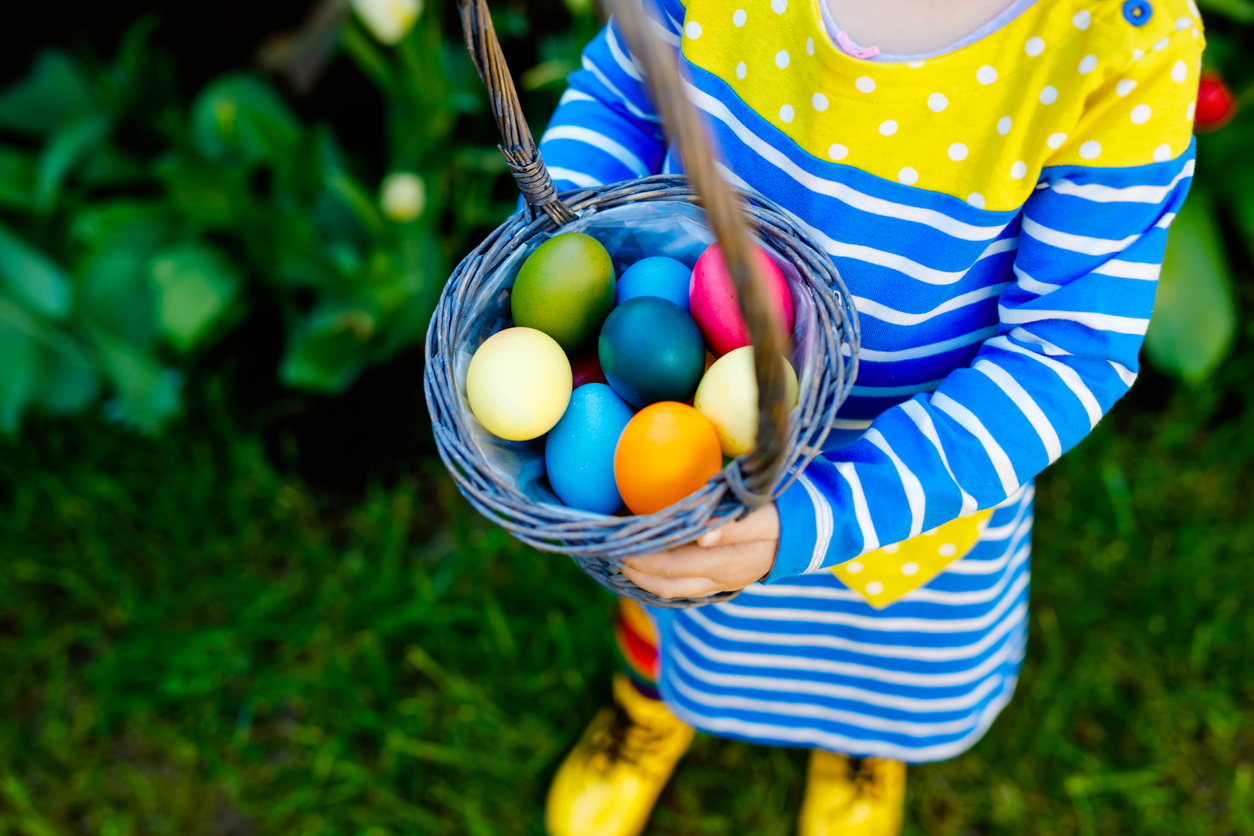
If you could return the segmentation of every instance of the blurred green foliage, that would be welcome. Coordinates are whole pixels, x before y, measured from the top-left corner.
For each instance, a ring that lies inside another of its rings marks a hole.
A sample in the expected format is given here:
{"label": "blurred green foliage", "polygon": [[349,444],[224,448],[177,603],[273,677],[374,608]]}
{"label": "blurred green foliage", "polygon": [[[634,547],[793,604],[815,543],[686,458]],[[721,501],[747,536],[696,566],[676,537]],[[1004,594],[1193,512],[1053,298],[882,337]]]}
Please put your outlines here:
{"label": "blurred green foliage", "polygon": [[[269,303],[284,311],[288,346],[276,373],[291,387],[341,393],[365,369],[414,346],[451,262],[513,207],[472,67],[433,7],[395,47],[380,46],[341,4],[324,29],[296,37],[295,66],[307,69],[328,41],[384,91],[388,124],[385,166],[374,172],[326,126],[298,118],[276,86],[254,74],[227,74],[182,103],[170,61],[137,25],[110,64],[53,52],[0,95],[0,427],[0,518],[0,836],[339,834],[539,834],[544,791],[558,761],[608,695],[612,603],[566,560],[527,550],[469,510],[433,456],[411,476],[351,498],[311,487],[240,426],[229,364],[208,368],[195,362]],[[1244,109],[1224,130],[1199,138],[1198,188],[1176,222],[1147,353],[1157,366],[1189,380],[1183,387],[1150,371],[1091,437],[1038,480],[1030,647],[1016,697],[982,742],[960,759],[911,769],[906,834],[990,834],[1254,834],[1254,686],[1247,672],[1254,635],[1254,439],[1254,290],[1249,253],[1254,240],[1254,76],[1248,0],[1209,0],[1207,61],[1241,93]],[[651,819],[650,834],[789,834],[801,799],[805,753],[699,737]],[[569,3],[573,28],[538,42],[534,67],[515,67],[522,87],[551,105],[596,19],[589,4]],[[394,173],[413,173],[424,187],[403,193],[412,221],[379,193]],[[504,38],[532,37],[521,7],[501,8],[495,25]],[[97,403],[117,428],[80,413]],[[164,426],[166,433],[135,436],[127,428]]]}
{"label": "blurred green foliage", "polygon": [[514,204],[491,193],[504,165],[493,149],[456,143],[451,137],[461,115],[482,113],[484,95],[463,48],[445,41],[436,12],[428,12],[392,50],[379,46],[345,13],[333,20],[333,35],[386,96],[389,168],[416,178],[425,200],[404,213],[389,211],[326,126],[304,124],[265,79],[236,72],[212,81],[187,108],[176,99],[171,60],[149,43],[150,20],[133,27],[112,64],[101,65],[47,51],[27,76],[0,94],[0,427],[10,433],[31,405],[55,412],[79,411],[105,392],[107,415],[140,428],[154,428],[179,408],[182,359],[213,342],[250,314],[250,285],[277,301],[286,318],[288,343],[278,374],[286,385],[327,393],[341,393],[363,369],[419,342],[453,258],[467,246],[469,231],[498,222]]}

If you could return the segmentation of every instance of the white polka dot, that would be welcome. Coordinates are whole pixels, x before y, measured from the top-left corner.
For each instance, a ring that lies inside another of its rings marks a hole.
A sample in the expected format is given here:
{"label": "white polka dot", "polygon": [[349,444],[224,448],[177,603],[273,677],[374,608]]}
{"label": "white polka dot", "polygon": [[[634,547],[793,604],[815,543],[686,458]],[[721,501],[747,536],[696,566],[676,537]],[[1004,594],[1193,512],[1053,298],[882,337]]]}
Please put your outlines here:
{"label": "white polka dot", "polygon": [[910,61],[912,62],[907,62],[906,66],[909,68],[914,69],[922,68],[926,62],[923,61]]}
{"label": "white polka dot", "polygon": [[1186,120],[1191,122],[1195,119],[1196,102],[1191,101],[1188,106],[1186,112]]}
{"label": "white polka dot", "polygon": [[877,581],[873,581],[866,585],[865,591],[868,595],[877,596],[883,592],[883,584]]}
{"label": "white polka dot", "polygon": [[1125,97],[1131,93],[1137,86],[1137,82],[1132,79],[1121,79],[1116,86],[1116,92],[1119,97]]}
{"label": "white polka dot", "polygon": [[733,15],[733,24],[738,27],[743,27],[747,20],[747,15],[745,9],[737,9]]}
{"label": "white polka dot", "polygon": [[886,554],[893,554],[897,552],[900,548],[900,544],[896,543],[883,546],[882,551]]}
{"label": "white polka dot", "polygon": [[786,50],[780,50],[775,57],[776,66],[782,69],[788,67],[790,62],[790,56]]}
{"label": "white polka dot", "polygon": [[1198,27],[1193,27],[1191,31],[1192,36],[1196,39],[1196,38],[1200,37],[1200,31]]}
{"label": "white polka dot", "polygon": [[1091,22],[1091,13],[1087,10],[1081,10],[1073,16],[1072,21],[1076,28],[1082,30],[1086,30],[1089,26]]}
{"label": "white polka dot", "polygon": [[1165,162],[1171,159],[1172,152],[1170,146],[1166,144],[1163,144],[1158,146],[1154,149],[1152,157],[1155,162]]}
{"label": "white polka dot", "polygon": [[934,528],[927,531],[923,532],[923,536],[929,537],[934,536],[938,533],[938,528]]}
{"label": "white polka dot", "polygon": [[1169,44],[1169,37],[1165,37],[1152,45],[1151,50],[1156,52],[1164,50]]}
{"label": "white polka dot", "polygon": [[974,192],[967,196],[967,203],[972,206],[979,209],[984,209],[986,205],[985,199],[979,192]]}
{"label": "white polka dot", "polygon": [[919,565],[915,562],[907,562],[901,566],[901,571],[904,575],[913,576],[917,574],[919,570]]}
{"label": "white polka dot", "polygon": [[1034,57],[1039,55],[1043,52],[1045,44],[1042,38],[1034,36],[1028,39],[1024,47],[1027,55]]}
{"label": "white polka dot", "polygon": [[1098,63],[1098,59],[1095,55],[1089,54],[1082,59],[1078,67],[1079,74],[1090,74],[1096,67]]}
{"label": "white polka dot", "polygon": [[913,185],[917,183],[918,179],[918,172],[914,169],[910,167],[906,167],[899,170],[898,177],[899,182],[905,185]]}
{"label": "white polka dot", "polygon": [[1066,141],[1067,137],[1065,133],[1058,132],[1052,134],[1047,138],[1046,142],[1049,148],[1056,150]]}
{"label": "white polka dot", "polygon": [[1200,17],[1200,12],[1195,0],[1186,0],[1186,3],[1192,15],[1196,18]]}
{"label": "white polka dot", "polygon": [[1101,144],[1095,140],[1090,140],[1083,143],[1078,150],[1080,157],[1086,160],[1092,160],[1097,158],[1102,152]]}
{"label": "white polka dot", "polygon": [[957,549],[955,545],[951,543],[944,543],[938,549],[938,553],[943,557],[951,557],[956,553]]}
{"label": "white polka dot", "polygon": [[858,561],[853,561],[845,565],[846,571],[851,574],[857,574],[863,571],[864,565]]}
{"label": "white polka dot", "polygon": [[697,21],[689,21],[686,25],[684,30],[687,37],[692,40],[699,39],[702,33],[702,27]]}
{"label": "white polka dot", "polygon": [[1179,31],[1189,28],[1193,25],[1193,20],[1188,17],[1181,17],[1176,20],[1175,28]]}
{"label": "white polka dot", "polygon": [[1013,125],[1013,121],[1011,117],[1007,116],[1002,116],[997,123],[997,130],[1000,135],[1004,136],[1009,133]]}
{"label": "white polka dot", "polygon": [[1039,100],[1042,104],[1047,105],[1053,104],[1058,99],[1058,92],[1056,88],[1052,86],[1045,86],[1039,94]]}
{"label": "white polka dot", "polygon": [[806,42],[806,51],[808,55],[813,56],[815,53],[815,49],[814,42],[812,37],[807,37]]}
{"label": "white polka dot", "polygon": [[829,158],[835,161],[839,161],[845,158],[848,154],[848,149],[844,145],[836,143],[829,146],[828,152]]}
{"label": "white polka dot", "polygon": [[1012,165],[1011,172],[1011,177],[1016,180],[1022,179],[1026,176],[1027,170],[1026,164],[1022,161],[1017,161]]}
{"label": "white polka dot", "polygon": [[927,104],[930,110],[938,113],[946,109],[948,105],[948,98],[941,93],[937,92],[932,94],[928,97]]}
{"label": "white polka dot", "polygon": [[881,123],[878,129],[880,134],[887,137],[895,134],[898,129],[898,123],[894,120],[889,119]]}
{"label": "white polka dot", "polygon": [[815,110],[821,112],[826,111],[829,105],[829,102],[826,96],[820,92],[817,92],[812,95],[812,105]]}
{"label": "white polka dot", "polygon": [[747,69],[745,63],[742,61],[737,64],[736,71],[737,78],[743,80],[746,76]]}
{"label": "white polka dot", "polygon": [[1144,51],[1140,49],[1134,49],[1132,53],[1132,60],[1137,61],[1141,60],[1145,55]]}
{"label": "white polka dot", "polygon": [[1183,60],[1177,60],[1173,66],[1170,73],[1172,80],[1179,83],[1185,81],[1188,76],[1188,68],[1186,64]]}
{"label": "white polka dot", "polygon": [[868,94],[872,92],[876,89],[876,84],[874,80],[869,77],[862,76],[855,79],[855,86],[861,93]]}
{"label": "white polka dot", "polygon": [[778,14],[782,14],[787,10],[788,0],[772,0],[771,5],[772,10]]}
{"label": "white polka dot", "polygon": [[956,161],[964,160],[968,156],[969,150],[965,144],[961,143],[953,143],[948,147],[947,152],[950,159]]}
{"label": "white polka dot", "polygon": [[794,115],[794,108],[789,104],[785,104],[780,108],[779,115],[780,120],[786,123],[793,121]]}
{"label": "white polka dot", "polygon": [[989,85],[995,82],[998,77],[998,72],[992,65],[984,65],[979,68],[976,73],[977,81],[984,85]]}
{"label": "white polka dot", "polygon": [[1133,123],[1138,125],[1145,124],[1151,118],[1152,110],[1150,106],[1146,104],[1139,104],[1131,109],[1130,118]]}

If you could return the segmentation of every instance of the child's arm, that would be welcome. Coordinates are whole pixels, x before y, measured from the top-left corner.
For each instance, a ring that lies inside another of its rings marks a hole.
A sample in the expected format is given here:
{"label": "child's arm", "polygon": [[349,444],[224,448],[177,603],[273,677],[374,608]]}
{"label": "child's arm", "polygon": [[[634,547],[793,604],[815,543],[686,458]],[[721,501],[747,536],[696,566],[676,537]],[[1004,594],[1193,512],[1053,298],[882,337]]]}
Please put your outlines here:
{"label": "child's arm", "polygon": [[[570,75],[568,87],[541,140],[540,152],[560,191],[589,187],[660,173],[667,148],[654,106],[647,93],[639,68],[634,65],[621,32],[613,20],[584,49],[581,69]],[[670,15],[677,11],[681,21],[684,9],[674,0],[664,0],[655,8],[653,3],[644,3],[655,33],[678,47],[680,24]]]}
{"label": "child's arm", "polygon": [[[1127,82],[1113,75],[1051,161],[1067,162],[1046,167],[1036,190],[1025,205],[1014,268],[1016,280],[1000,295],[998,335],[985,342],[971,364],[950,374],[932,395],[920,395],[880,415],[861,439],[815,463],[778,502],[782,536],[770,580],[823,569],[1003,501],[1088,434],[1136,379],[1139,352],[1152,310],[1169,227],[1189,188],[1193,171],[1192,116],[1200,59],[1200,42],[1184,30],[1173,37],[1171,47],[1144,57],[1135,72],[1150,119],[1126,99]],[[1100,149],[1141,148],[1157,162],[1120,169],[1082,163]]]}
{"label": "child's arm", "polygon": [[[859,441],[818,458],[775,505],[703,538],[699,545],[631,560],[627,572],[639,585],[665,596],[698,596],[742,586],[768,572],[767,582],[825,569],[1003,501],[1087,435],[1135,379],[1171,221],[1185,198],[1193,174],[1192,113],[1197,90],[1200,42],[1184,30],[1174,37],[1170,48],[1149,54],[1136,67],[1138,101],[1149,109],[1133,112],[1126,80],[1114,74],[1042,173],[1041,184],[1025,204],[1014,269],[1016,280],[1000,294],[998,335],[984,342],[972,363],[949,374],[933,394],[922,394],[879,415]],[[1086,163],[1096,145],[1112,150],[1132,148],[1158,161],[1131,167],[1103,167]]]}

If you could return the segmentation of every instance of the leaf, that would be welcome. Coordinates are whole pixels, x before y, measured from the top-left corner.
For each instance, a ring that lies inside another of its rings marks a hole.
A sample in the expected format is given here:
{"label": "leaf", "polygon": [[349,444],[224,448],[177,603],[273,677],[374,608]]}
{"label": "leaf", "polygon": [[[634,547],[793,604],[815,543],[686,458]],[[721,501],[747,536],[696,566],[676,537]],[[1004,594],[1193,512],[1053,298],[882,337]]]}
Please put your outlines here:
{"label": "leaf", "polygon": [[39,373],[39,354],[38,345],[34,338],[23,330],[11,326],[9,321],[11,313],[21,314],[20,310],[0,297],[0,430],[11,435],[18,427],[23,413],[35,395]]}
{"label": "leaf", "polygon": [[360,307],[327,304],[299,323],[293,333],[280,368],[280,376],[285,385],[332,394],[342,393],[352,382],[366,363],[368,344],[375,331],[377,320],[375,314]]}
{"label": "leaf", "polygon": [[242,283],[241,278],[231,264],[215,250],[201,244],[187,243],[167,249],[153,258],[150,270],[157,292],[157,314],[162,331],[178,350],[186,352],[195,346],[214,323],[220,319],[236,296]]}
{"label": "leaf", "polygon": [[0,94],[0,126],[38,134],[48,134],[100,110],[100,104],[83,74],[65,54],[57,51],[48,51],[40,56],[30,74]]}
{"label": "leaf", "polygon": [[35,161],[31,155],[11,148],[0,146],[0,204],[20,208],[29,207],[33,197],[35,177]]}
{"label": "leaf", "polygon": [[85,353],[69,335],[37,319],[0,295],[0,430],[11,432],[16,429],[24,408],[36,401],[52,412],[72,412],[83,408],[95,397],[98,383],[96,373]]}
{"label": "leaf", "polygon": [[15,298],[31,310],[53,319],[62,319],[67,315],[70,303],[71,287],[68,277],[62,269],[46,255],[15,236],[0,224],[0,282],[9,289]]}
{"label": "leaf", "polygon": [[1254,4],[1247,0],[1198,0],[1198,5],[1205,10],[1223,15],[1238,23],[1248,23],[1254,20]]}
{"label": "leaf", "polygon": [[1197,381],[1206,377],[1226,355],[1236,331],[1236,315],[1229,264],[1214,217],[1214,204],[1209,195],[1195,188],[1172,224],[1152,318],[1146,337],[1146,355],[1157,368],[1190,381]]}
{"label": "leaf", "polygon": [[231,74],[215,81],[206,88],[193,105],[191,116],[193,141],[202,154],[210,160],[249,164],[267,162],[278,165],[290,163],[296,146],[301,137],[301,126],[276,93],[260,80],[247,75]]}
{"label": "leaf", "polygon": [[92,249],[121,244],[134,248],[151,250],[164,244],[174,234],[175,221],[168,206],[157,202],[120,199],[100,204],[94,204],[76,215],[69,228],[69,238],[77,245]]}
{"label": "leaf", "polygon": [[154,431],[166,420],[176,414],[179,408],[182,377],[176,370],[163,367],[153,356],[136,348],[100,329],[88,328],[96,355],[116,390],[115,397],[105,404],[104,411],[107,419],[147,432]]}
{"label": "leaf", "polygon": [[107,137],[110,129],[110,119],[104,115],[96,115],[82,119],[54,132],[39,161],[35,189],[34,203],[36,208],[45,211],[52,207],[63,181],[76,166],[98,149]]}
{"label": "leaf", "polygon": [[237,174],[198,160],[177,157],[166,161],[159,167],[158,173],[167,186],[169,196],[177,211],[191,221],[208,226],[220,227],[249,222],[255,215],[251,198],[246,185]]}

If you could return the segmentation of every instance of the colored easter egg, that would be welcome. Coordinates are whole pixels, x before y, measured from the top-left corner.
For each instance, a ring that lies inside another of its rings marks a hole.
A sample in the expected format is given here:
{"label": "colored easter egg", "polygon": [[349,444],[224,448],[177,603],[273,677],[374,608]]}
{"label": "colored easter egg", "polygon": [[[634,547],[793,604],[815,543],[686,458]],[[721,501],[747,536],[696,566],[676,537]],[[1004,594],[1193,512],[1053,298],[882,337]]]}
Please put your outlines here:
{"label": "colored easter egg", "polygon": [[686,401],[691,398],[702,376],[705,352],[700,333],[692,319],[675,304],[657,297],[641,296],[627,301],[613,310],[605,322],[598,341],[598,351],[602,369],[609,383],[624,400],[638,408],[660,401]]}
{"label": "colored easter egg", "polygon": [[597,383],[608,384],[601,367],[596,345],[571,360],[571,364],[573,379],[573,387],[576,389],[589,383]]}
{"label": "colored easter egg", "polygon": [[[715,426],[723,455],[734,457],[749,452],[755,445],[758,426],[758,390],[752,346],[744,346],[728,353],[716,361],[706,372],[697,390],[693,406]],[[785,364],[787,409],[791,410],[798,403],[799,389],[797,377],[791,365],[785,358],[781,358]]]}
{"label": "colored easter egg", "polygon": [[536,438],[551,430],[566,410],[572,392],[572,373],[567,357],[555,340],[542,332],[531,328],[515,327],[500,331],[487,339],[473,355],[467,372],[466,392],[473,414],[488,431],[501,438],[516,441]]}
{"label": "colored easter egg", "polygon": [[616,303],[621,304],[629,299],[644,296],[652,296],[662,298],[672,302],[687,312],[689,308],[689,287],[692,271],[679,261],[665,257],[649,257],[637,262],[626,269],[616,282]]}
{"label": "colored easter egg", "polygon": [[567,506],[604,514],[614,514],[624,506],[614,476],[614,456],[619,437],[635,413],[607,384],[591,383],[574,390],[566,411],[546,437],[545,460],[548,479],[557,497]]}
{"label": "colored easter egg", "polygon": [[[719,356],[751,343],[748,329],[738,305],[737,296],[719,245],[715,244],[707,249],[698,260],[693,270],[689,288],[690,313],[714,354]],[[758,267],[786,335],[791,333],[794,321],[794,310],[791,296],[786,280],[777,266],[759,247],[753,247]]]}
{"label": "colored easter egg", "polygon": [[713,425],[693,407],[677,402],[659,402],[646,407],[633,417],[620,436],[614,458],[614,471],[619,492],[628,508],[635,514],[652,514],[694,493],[721,469],[722,460],[717,433]]}
{"label": "colored easter egg", "polygon": [[562,233],[543,243],[526,259],[515,280],[511,298],[511,310],[515,326],[534,328],[550,335],[566,352],[575,352],[597,334],[606,316],[614,306],[615,288],[614,270],[609,254],[597,240],[583,233]]}

